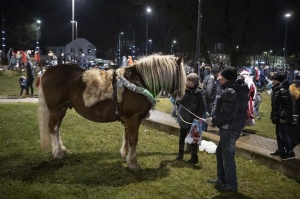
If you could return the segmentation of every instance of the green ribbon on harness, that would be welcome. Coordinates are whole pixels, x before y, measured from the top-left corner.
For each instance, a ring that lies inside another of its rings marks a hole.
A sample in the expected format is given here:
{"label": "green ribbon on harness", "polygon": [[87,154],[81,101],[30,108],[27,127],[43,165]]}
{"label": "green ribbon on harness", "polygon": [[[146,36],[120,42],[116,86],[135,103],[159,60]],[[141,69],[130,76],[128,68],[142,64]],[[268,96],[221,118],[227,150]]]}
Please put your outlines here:
{"label": "green ribbon on harness", "polygon": [[130,82],[125,78],[123,77],[119,77],[117,81],[117,85],[119,86],[123,86],[132,91],[136,92],[145,96],[146,96],[152,105],[152,107],[156,105],[156,101],[152,94],[146,89],[142,87],[138,86],[137,86],[134,84]]}

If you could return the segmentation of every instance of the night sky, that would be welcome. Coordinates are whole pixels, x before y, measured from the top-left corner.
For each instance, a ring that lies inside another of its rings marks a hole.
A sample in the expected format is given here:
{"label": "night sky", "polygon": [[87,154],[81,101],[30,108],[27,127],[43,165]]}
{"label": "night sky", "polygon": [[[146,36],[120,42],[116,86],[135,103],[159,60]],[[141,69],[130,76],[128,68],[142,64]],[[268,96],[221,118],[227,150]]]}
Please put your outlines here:
{"label": "night sky", "polygon": [[[164,15],[169,17],[170,13],[165,11],[156,5],[158,0],[141,1],[141,4],[132,4],[139,1],[127,0],[75,0],[75,20],[78,21],[78,37],[85,38],[95,45],[98,51],[103,53],[113,46],[116,46],[119,31],[126,31],[128,40],[135,37],[137,47],[144,45],[145,37],[145,11],[147,4],[154,8],[149,19],[149,38],[155,38],[157,42],[155,44],[156,51],[162,51],[164,41],[160,41],[162,32],[157,30],[156,26]],[[5,29],[12,29],[20,24],[27,22],[33,22],[39,19],[42,21],[41,29],[42,35],[40,42],[41,49],[47,46],[63,46],[70,42],[72,38],[72,28],[71,24],[72,14],[72,0],[1,0],[1,14],[5,19]],[[280,52],[284,42],[285,24],[284,13],[291,10],[293,15],[289,20],[287,45],[290,52],[299,52],[300,46],[300,31],[299,27],[300,21],[300,0],[259,0],[266,3],[263,8],[266,12],[257,16],[257,24],[249,30],[257,43],[266,47],[264,48]],[[212,26],[219,22],[222,27],[222,20],[216,22],[219,14],[222,15],[222,9],[218,8],[221,11],[213,11],[214,7],[213,0],[202,0],[203,4],[203,10],[202,33],[208,43],[208,49],[211,51],[216,41],[222,40],[222,35],[220,34],[214,37],[211,36],[216,29]],[[184,44],[187,37],[195,37],[192,28],[190,30],[186,27],[181,30],[170,32],[169,41],[176,37],[178,41],[178,48],[186,49],[191,45]],[[188,16],[197,16],[197,9],[192,9],[193,13],[184,13]],[[185,0],[176,0],[172,1],[164,0],[167,2],[177,2],[177,5]],[[6,35],[8,44],[14,45],[13,41],[9,41],[9,35]],[[182,34],[189,31],[193,32],[189,35]],[[216,18],[214,22],[211,22],[212,18]],[[195,38],[189,42],[193,43]],[[230,0],[223,0],[229,3]],[[246,2],[246,0],[241,1]]]}

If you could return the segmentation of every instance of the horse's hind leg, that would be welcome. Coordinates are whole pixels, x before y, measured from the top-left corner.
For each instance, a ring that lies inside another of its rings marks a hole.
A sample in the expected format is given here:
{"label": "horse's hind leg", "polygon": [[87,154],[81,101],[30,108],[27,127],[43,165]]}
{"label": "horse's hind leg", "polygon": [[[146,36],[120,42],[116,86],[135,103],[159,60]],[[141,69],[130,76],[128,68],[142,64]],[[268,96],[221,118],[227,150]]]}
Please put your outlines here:
{"label": "horse's hind leg", "polygon": [[66,113],[67,109],[67,108],[64,107],[55,111],[51,111],[49,117],[49,126],[51,134],[51,141],[52,149],[52,153],[55,159],[60,159],[64,157],[67,152],[67,150],[64,146],[62,141],[61,138],[59,131],[61,124],[62,121]]}
{"label": "horse's hind leg", "polygon": [[136,148],[138,141],[138,132],[141,121],[139,118],[131,118],[130,120],[126,120],[126,128],[123,143],[123,145],[121,149],[121,155],[123,159],[127,152],[126,161],[130,169],[134,171],[138,171],[140,170],[140,166],[137,161],[136,156]]}

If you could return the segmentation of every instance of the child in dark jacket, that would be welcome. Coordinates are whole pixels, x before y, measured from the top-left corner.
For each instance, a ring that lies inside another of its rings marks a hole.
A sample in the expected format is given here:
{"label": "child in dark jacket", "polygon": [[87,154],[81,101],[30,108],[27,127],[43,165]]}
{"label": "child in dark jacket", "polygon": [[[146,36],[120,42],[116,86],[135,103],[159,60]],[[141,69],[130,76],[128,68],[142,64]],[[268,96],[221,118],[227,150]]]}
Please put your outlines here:
{"label": "child in dark jacket", "polygon": [[[180,126],[179,139],[179,149],[178,153],[177,160],[183,160],[185,142],[184,142],[187,135],[191,128],[191,124],[195,118],[203,118],[206,108],[205,102],[203,96],[202,89],[199,88],[199,76],[195,73],[190,73],[187,77],[186,90],[184,95],[180,103],[179,115],[180,119],[179,126]],[[197,143],[190,144],[191,158],[186,162],[193,164],[198,164],[198,156],[197,154],[199,146]]]}
{"label": "child in dark jacket", "polygon": [[25,76],[20,76],[19,78],[19,82],[21,90],[20,92],[20,96],[22,96],[23,92],[24,88],[26,92],[27,92],[26,88],[27,90],[27,81]]}
{"label": "child in dark jacket", "polygon": [[273,88],[272,86],[271,105],[271,113],[270,118],[272,121],[272,123],[276,125],[276,131],[277,147],[278,147],[276,151],[269,155],[278,156],[283,160],[286,160],[295,158],[295,154],[293,150],[293,145],[291,141],[290,137],[288,133],[289,131],[289,127],[293,121],[293,112],[292,99],[289,90],[289,84],[287,80],[285,80],[285,75],[282,73],[276,73],[272,76],[272,80]]}

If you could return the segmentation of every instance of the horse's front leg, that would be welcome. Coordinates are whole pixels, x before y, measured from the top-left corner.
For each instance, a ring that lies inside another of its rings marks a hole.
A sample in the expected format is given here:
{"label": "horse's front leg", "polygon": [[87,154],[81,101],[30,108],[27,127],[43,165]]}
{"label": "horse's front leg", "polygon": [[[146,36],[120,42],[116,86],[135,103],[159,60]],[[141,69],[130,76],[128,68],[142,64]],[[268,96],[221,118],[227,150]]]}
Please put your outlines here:
{"label": "horse's front leg", "polygon": [[127,152],[126,161],[130,169],[136,172],[140,170],[140,166],[137,161],[136,156],[136,148],[138,141],[138,132],[141,121],[140,119],[136,118],[132,118],[126,121],[126,123],[127,125],[122,147],[121,152],[121,156],[123,151],[123,155],[125,155],[127,150]]}
{"label": "horse's front leg", "polygon": [[126,162],[126,160],[128,152],[128,137],[127,128],[125,125],[125,131],[123,137],[123,141],[122,146],[120,152],[121,156],[123,161]]}
{"label": "horse's front leg", "polygon": [[59,131],[59,129],[61,125],[62,119],[64,118],[67,109],[64,108],[64,109],[58,112],[59,113],[54,113],[50,114],[50,120],[49,124],[51,135],[50,133],[51,137],[52,152],[54,159],[59,159],[64,158],[67,153],[67,150],[63,144]]}

